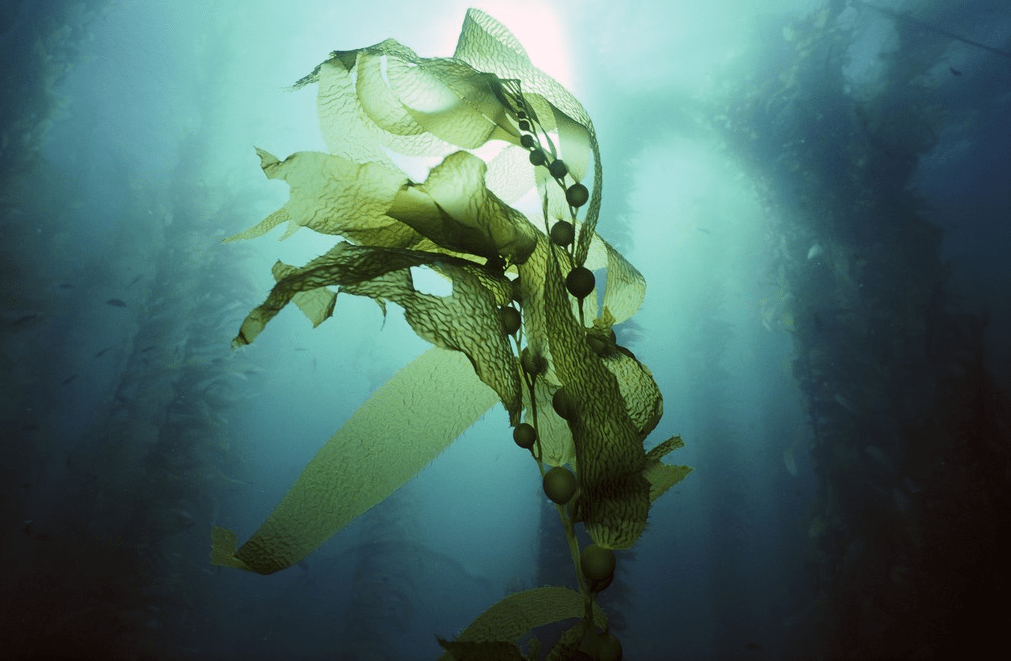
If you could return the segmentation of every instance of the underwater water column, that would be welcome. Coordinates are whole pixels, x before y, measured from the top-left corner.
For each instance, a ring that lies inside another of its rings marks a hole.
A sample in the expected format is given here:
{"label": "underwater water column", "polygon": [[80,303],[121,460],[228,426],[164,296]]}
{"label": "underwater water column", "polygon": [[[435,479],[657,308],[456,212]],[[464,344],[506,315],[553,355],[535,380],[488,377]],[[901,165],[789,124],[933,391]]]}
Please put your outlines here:
{"label": "underwater water column", "polygon": [[355,549],[353,576],[347,596],[347,614],[342,622],[341,652],[347,660],[363,658],[403,658],[412,654],[408,635],[419,606],[415,577],[426,571],[422,557],[413,552],[418,543],[410,532],[414,519],[411,502],[401,494],[394,494],[371,516],[367,517],[364,528],[359,533],[360,545]]}
{"label": "underwater water column", "polygon": [[[761,313],[763,301],[776,293],[767,282],[766,216],[747,167],[737,156],[712,146],[722,141],[722,128],[701,122],[685,126],[679,117],[656,126],[658,138],[631,153],[630,179],[634,182],[630,216],[657,219],[638,226],[630,253],[637,263],[650,265],[651,294],[638,318],[655,332],[644,335],[634,350],[650,367],[665,393],[668,414],[684,437],[703,440],[691,446],[693,464],[708,467],[703,476],[677,487],[685,509],[672,518],[662,509],[651,514],[651,535],[637,551],[643,569],[634,568],[633,584],[658,580],[645,568],[677,559],[679,569],[663,575],[683,593],[706,597],[665,605],[690,632],[691,653],[736,654],[753,644],[777,654],[784,647],[767,632],[800,606],[773,583],[799,583],[796,555],[789,550],[797,535],[793,518],[804,506],[799,483],[783,465],[782,454],[793,442],[804,421],[787,371],[791,352],[785,330],[765,327]],[[659,604],[645,594],[632,602],[631,630],[645,621],[644,629],[660,626]],[[657,108],[661,96],[646,108]]]}
{"label": "underwater water column", "polygon": [[[1007,34],[1008,12],[989,3],[965,3],[956,10],[941,2],[916,2],[886,13],[860,2],[792,22],[777,61],[768,63],[769,92],[754,99],[737,126],[738,147],[767,177],[766,199],[776,223],[770,226],[776,249],[773,276],[785,295],[780,319],[791,334],[797,356],[790,366],[808,416],[810,455],[819,485],[802,525],[815,594],[809,605],[787,621],[810,655],[895,658],[973,655],[969,647],[991,645],[992,619],[1006,613],[973,606],[994,601],[984,596],[1003,589],[1006,572],[985,570],[996,556],[1006,557],[1005,526],[982,523],[1003,518],[1007,479],[980,467],[1006,464],[1006,436],[992,425],[1009,410],[987,370],[996,368],[987,339],[995,324],[985,292],[1007,260],[988,264],[994,233],[981,242],[976,226],[994,222],[987,183],[994,166],[979,163],[996,138],[981,127],[1006,113],[1006,103],[993,101],[994,79],[1006,79],[1005,61],[989,50],[969,46],[983,41],[981,27]],[[987,245],[972,252],[969,269],[943,254],[950,236],[955,243]],[[918,177],[941,161],[950,169],[946,177],[934,176],[926,187]],[[979,282],[966,297],[956,284],[970,271]],[[962,526],[990,530],[984,545]],[[980,433],[992,439],[985,447],[976,444]],[[941,18],[942,31],[923,28]],[[941,210],[948,195],[958,202]]]}

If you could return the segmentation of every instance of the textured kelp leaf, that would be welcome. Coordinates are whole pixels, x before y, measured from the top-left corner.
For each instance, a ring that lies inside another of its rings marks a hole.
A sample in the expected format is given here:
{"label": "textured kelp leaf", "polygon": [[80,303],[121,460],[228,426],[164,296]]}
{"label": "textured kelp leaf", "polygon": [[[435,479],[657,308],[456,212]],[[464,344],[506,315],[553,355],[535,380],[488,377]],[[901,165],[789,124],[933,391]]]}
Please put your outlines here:
{"label": "textured kelp leaf", "polygon": [[387,55],[386,80],[393,95],[421,127],[437,137],[451,144],[466,148],[478,148],[491,139],[502,139],[519,142],[519,134],[507,118],[506,110],[495,92],[497,80],[494,76],[477,71],[462,61],[440,58],[418,58],[412,61]]}
{"label": "textured kelp leaf", "polygon": [[304,226],[322,234],[339,235],[357,243],[397,247],[415,247],[421,239],[413,230],[387,215],[386,211],[399,191],[408,181],[403,172],[377,163],[355,164],[341,157],[314,152],[299,152],[282,161],[262,149],[256,149],[267,178],[284,180],[291,189],[289,202],[253,228],[229,237],[225,241],[254,238],[267,232],[283,222],[288,222],[289,226],[281,238],[285,238]]}
{"label": "textured kelp leaf", "polygon": [[[463,352],[471,361],[477,376],[499,394],[513,424],[518,423],[521,406],[521,386],[517,364],[499,314],[499,307],[510,301],[512,286],[505,277],[469,261],[433,253],[353,245],[343,242],[302,268],[275,265],[275,273],[283,273],[265,302],[249,313],[232,344],[236,347],[251,343],[273,317],[299,293],[316,291],[325,286],[340,286],[342,292],[371,297],[381,302],[390,300],[405,308],[405,318],[419,336],[441,347]],[[430,266],[453,281],[453,294],[441,297],[419,292],[412,285],[409,267]]]}
{"label": "textured kelp leaf", "polygon": [[548,340],[556,374],[574,405],[574,414],[568,421],[575,447],[581,493],[579,505],[588,533],[595,543],[605,548],[619,549],[631,547],[643,532],[648,513],[650,484],[642,475],[646,460],[641,437],[625,408],[625,398],[637,396],[633,392],[623,395],[616,379],[586,342],[586,332],[573,317],[557,263],[558,259],[553,252],[548,262],[544,288]]}
{"label": "textured kelp leaf", "polygon": [[[558,386],[549,386],[547,378],[539,378],[535,383],[535,394],[538,412],[537,423],[538,438],[541,451],[540,459],[549,466],[562,466],[568,464],[577,469],[575,453],[571,432],[566,422],[553,411],[552,404],[552,397]],[[534,420],[528,404],[525,421],[533,426]],[[529,402],[526,396],[525,403]]]}
{"label": "textured kelp leaf", "polygon": [[[629,417],[640,439],[644,439],[655,427],[662,415],[662,396],[648,368],[633,357],[614,348],[610,348],[601,358],[602,363],[615,378]],[[550,466],[559,466],[567,464],[578,470],[572,434],[567,423],[555,413],[552,407],[552,397],[558,386],[548,384],[549,379],[545,377],[537,380],[534,387],[538,412],[537,425],[541,451],[540,459]],[[533,417],[529,411],[529,396],[525,396],[524,402],[528,412],[525,417],[526,422],[533,424]],[[606,309],[605,316],[609,318]]]}
{"label": "textured kelp leaf", "polygon": [[440,646],[449,652],[455,661],[525,661],[525,658],[515,644],[500,641],[470,642],[448,641],[441,639],[437,639]]}
{"label": "textured kelp leaf", "polygon": [[395,67],[404,62],[415,62],[421,59],[411,50],[401,50],[399,54],[395,52],[400,44],[392,40],[387,41],[359,52],[352,72],[355,77],[355,92],[365,117],[374,124],[374,127],[397,136],[419,136],[426,133],[426,129],[416,121],[407,108],[399,101],[395,92],[389,87],[384,70],[387,62],[393,61]]}
{"label": "textured kelp leaf", "polygon": [[606,268],[607,273],[603,304],[615,318],[615,323],[620,323],[632,317],[639,309],[646,293],[646,281],[640,272],[607,242],[597,236],[591,244],[585,266],[591,270]]}
{"label": "textured kelp leaf", "polygon": [[588,632],[588,628],[584,622],[579,622],[564,631],[557,642],[551,649],[547,656],[545,657],[545,661],[569,661],[586,657],[575,656],[582,646]]}
{"label": "textured kelp leaf", "polygon": [[[577,263],[584,263],[599,210],[602,173],[594,130],[585,109],[565,88],[534,67],[509,31],[482,12],[469,9],[454,58],[422,58],[392,38],[364,49],[336,52],[295,86],[319,81],[318,105],[322,130],[330,151],[357,161],[390,162],[379,146],[409,156],[445,157],[460,147],[475,148],[497,139],[512,144],[504,151],[516,153],[502,162],[507,163],[526,157],[526,151],[518,146],[520,133],[510,115],[514,110],[504,104],[503,79],[521,79],[521,94],[546,131],[557,131],[557,156],[568,162],[573,178],[581,179],[592,154],[594,177],[585,230],[580,232],[577,248]],[[563,193],[547,176],[545,168],[536,168],[541,187],[556,215],[567,211]],[[488,184],[494,192],[508,176],[496,167]],[[515,199],[516,180],[502,188],[508,199]],[[520,179],[529,189],[533,182],[528,174]]]}
{"label": "textured kelp leaf", "polygon": [[[585,266],[591,270],[606,268],[607,274],[604,297],[605,306],[613,318],[612,324],[620,323],[634,315],[643,301],[646,290],[646,283],[642,274],[617,251],[598,236],[592,245]],[[544,287],[547,268],[547,247],[549,243],[543,233],[538,232],[541,239],[528,261],[519,268],[525,332],[530,350],[550,359],[550,351],[547,345],[547,320],[545,309]],[[583,304],[588,321],[595,318],[596,295],[592,293]],[[559,384],[549,359],[547,379],[555,385]],[[572,306],[575,311],[575,299],[572,299]]]}
{"label": "textured kelp leaf", "polygon": [[478,380],[468,360],[458,352],[432,348],[399,372],[366,401],[330,439],[308,465],[271,515],[242,547],[234,551],[235,535],[229,531],[215,528],[211,561],[219,565],[230,566],[268,575],[300,561],[350,521],[389,496],[421,470],[494,404],[498,396]]}
{"label": "textured kelp leaf", "polygon": [[[312,323],[314,328],[332,316],[336,301],[336,293],[322,287],[305,291],[299,291],[293,295],[292,300]],[[298,272],[298,268],[277,261],[271,269],[276,282],[288,276]]]}
{"label": "textured kelp leaf", "polygon": [[537,241],[537,233],[524,216],[506,204],[485,187],[485,177],[487,166],[482,160],[467,152],[459,151],[448,156],[430,172],[424,184],[403,188],[388,210],[389,215],[405,223],[443,248],[496,260],[500,256],[514,263],[521,263],[527,260]]}
{"label": "textured kelp leaf", "polygon": [[550,242],[545,239],[540,241],[528,261],[518,266],[520,293],[523,311],[523,321],[528,349],[534,354],[545,358],[547,370],[543,377],[554,386],[561,385],[555,375],[548,343],[546,305],[544,290]]}
{"label": "textured kelp leaf", "polygon": [[529,93],[539,94],[563,114],[583,127],[593,155],[594,175],[591,197],[586,212],[586,228],[579,233],[576,249],[576,263],[581,264],[585,261],[590,242],[593,237],[599,213],[602,188],[602,172],[599,150],[593,125],[584,107],[570,92],[545,73],[533,66],[525,50],[511,32],[497,21],[480,10],[471,8],[467,12],[454,57],[467,63],[479,71],[493,73],[501,79],[517,79],[522,81],[522,90],[525,96]]}
{"label": "textured kelp leaf", "polygon": [[675,436],[657,445],[647,453],[647,462],[643,474],[650,483],[650,502],[654,501],[671,487],[679,482],[693,471],[692,467],[684,465],[669,465],[661,463],[661,458],[673,450],[685,446],[680,436]]}
{"label": "textured kelp leaf", "polygon": [[321,132],[330,152],[357,162],[375,162],[393,165],[383,146],[404,155],[448,155],[456,148],[425,131],[398,102],[384,80],[382,61],[387,55],[412,62],[421,59],[408,47],[391,38],[372,46],[346,51],[334,51],[328,59],[294,84],[295,90],[311,83],[318,83],[317,107]]}
{"label": "textured kelp leaf", "polygon": [[602,357],[603,364],[614,376],[625,404],[625,409],[641,440],[645,438],[657,425],[662,415],[662,397],[649,369],[633,357],[620,351],[610,351]]}
{"label": "textured kelp leaf", "polygon": [[[266,300],[248,314],[232,344],[234,348],[252,343],[264,328],[295,296],[333,285],[353,285],[365,280],[377,278],[389,272],[427,264],[434,259],[444,257],[424,252],[377,248],[364,248],[341,242],[325,254],[311,261],[303,267],[295,267],[277,262],[272,269],[277,281]],[[314,312],[308,315],[315,326],[324,319],[317,319]]]}
{"label": "textured kelp leaf", "polygon": [[445,156],[460,147],[476,148],[495,138],[519,144],[519,132],[506,117],[506,110],[496,94],[497,78],[474,69],[464,62],[443,58],[420,58],[409,48],[391,38],[378,44],[351,51],[335,51],[331,58],[297,83],[296,88],[311,82],[320,82],[318,102],[322,133],[332,153],[350,156],[356,160],[387,161],[374,146],[381,146],[403,155]]}
{"label": "textured kelp leaf", "polygon": [[504,278],[497,279],[477,265],[445,260],[432,260],[429,265],[453,281],[453,294],[441,297],[418,292],[410,284],[408,273],[402,271],[341,288],[349,293],[391,300],[404,308],[406,320],[420,337],[441,347],[461,351],[470,359],[479,378],[498,393],[513,425],[519,422],[522,400],[518,366],[498,311],[500,306],[508,302],[511,289]]}
{"label": "textured kelp leaf", "polygon": [[[363,85],[370,84],[355,70],[359,59],[359,50],[334,53],[330,59],[318,66],[314,72],[296,83],[296,87],[318,79],[317,108],[321,133],[330,153],[344,157],[356,162],[375,162],[393,165],[391,159],[382,149],[383,143],[377,139],[375,124],[362,104],[357,93],[356,80],[351,74],[353,70]],[[382,74],[376,65],[364,72],[366,77]],[[399,108],[401,116],[421,131],[405,111]],[[385,112],[394,113],[398,110],[395,105],[387,102]],[[401,46],[393,40],[387,40],[384,44]],[[400,128],[406,134],[410,134],[411,126]],[[391,117],[383,121],[395,124],[396,120]],[[377,105],[384,101],[379,98],[374,98]]]}
{"label": "textured kelp leaf", "polygon": [[[501,600],[478,616],[457,638],[457,642],[515,642],[534,628],[573,618],[581,618],[584,614],[585,603],[582,593],[571,589],[560,587],[543,587],[528,590],[510,595]],[[593,621],[599,627],[606,628],[607,620],[602,610],[594,602],[593,607]],[[439,658],[445,661],[450,661],[453,657],[446,653]]]}
{"label": "textured kelp leaf", "polygon": [[559,156],[563,159],[569,174],[575,181],[582,181],[587,174],[594,147],[587,127],[571,118],[553,105],[551,107],[555,128],[558,134],[558,143]]}
{"label": "textured kelp leaf", "polygon": [[296,153],[282,162],[268,152],[258,149],[265,175],[287,182],[291,189],[289,203],[252,228],[224,239],[228,241],[258,237],[286,221],[288,226],[282,240],[304,226],[323,234],[339,235],[359,244],[388,247],[418,247],[450,253],[467,253],[493,260],[501,256],[516,264],[525,261],[534,248],[538,235],[526,218],[497,197],[485,185],[486,163],[466,152],[455,152],[430,171],[424,185],[411,184],[402,172],[377,163],[354,164],[340,157],[313,152]]}
{"label": "textured kelp leaf", "polygon": [[483,11],[472,8],[467,11],[453,58],[465,62],[478,71],[493,73],[501,79],[514,79],[522,81],[523,93],[532,92],[542,96],[568,116],[585,127],[593,126],[590,118],[584,107],[569,91],[548,75],[534,66],[524,48],[508,29]]}

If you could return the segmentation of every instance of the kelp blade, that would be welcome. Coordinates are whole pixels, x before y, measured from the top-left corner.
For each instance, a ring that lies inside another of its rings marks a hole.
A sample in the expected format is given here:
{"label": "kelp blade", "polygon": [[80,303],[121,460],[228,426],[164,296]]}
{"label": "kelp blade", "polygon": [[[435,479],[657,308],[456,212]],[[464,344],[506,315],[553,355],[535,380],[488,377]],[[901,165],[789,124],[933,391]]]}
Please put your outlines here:
{"label": "kelp blade", "polygon": [[235,533],[218,527],[213,530],[212,563],[269,575],[300,561],[356,517],[384,500],[419,472],[499,400],[495,392],[479,380],[465,354],[434,347],[402,369],[356,411],[314,457],[268,519],[242,547],[235,551]]}
{"label": "kelp blade", "polygon": [[[515,644],[520,638],[536,628],[564,620],[584,617],[586,604],[582,593],[569,588],[559,587],[539,587],[508,595],[479,615],[453,642],[466,643],[504,642]],[[607,618],[598,604],[593,603],[593,623],[602,629],[607,628]],[[450,649],[440,657],[440,661],[452,661],[455,657]]]}

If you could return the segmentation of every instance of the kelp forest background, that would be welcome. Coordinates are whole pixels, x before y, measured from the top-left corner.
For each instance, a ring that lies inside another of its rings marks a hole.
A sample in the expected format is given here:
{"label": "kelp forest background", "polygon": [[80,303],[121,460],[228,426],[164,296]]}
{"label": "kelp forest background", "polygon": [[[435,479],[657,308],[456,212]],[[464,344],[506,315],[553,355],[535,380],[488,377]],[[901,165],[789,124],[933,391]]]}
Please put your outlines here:
{"label": "kelp forest background", "polygon": [[[676,460],[697,470],[654,505],[641,543],[620,555],[618,576],[600,600],[628,659],[946,658],[956,651],[968,659],[998,644],[1005,622],[1011,475],[1009,252],[1007,174],[1011,169],[1011,12],[1003,2],[781,0],[756,11],[746,2],[573,2],[476,4],[514,31],[537,65],[563,80],[593,117],[603,154],[604,200],[598,231],[644,273],[649,286],[642,310],[616,334],[652,371],[666,402],[655,440],[680,433],[687,443]],[[297,566],[265,578],[210,566],[209,530],[225,524],[248,538],[320,446],[367,397],[425,348],[392,305],[386,317],[373,302],[341,295],[333,318],[314,330],[293,310],[279,316],[254,345],[233,352],[229,340],[273,282],[266,268],[277,259],[300,264],[321,251],[309,236],[220,244],[285,203],[287,189],[262,177],[253,145],[278,154],[320,149],[313,92],[285,90],[335,49],[353,49],[394,37],[426,56],[450,55],[467,3],[443,3],[434,13],[404,3],[374,2],[348,15],[336,4],[334,3],[3,2],[0,7],[5,95],[0,110],[0,336],[2,473],[0,613],[7,649],[26,657],[427,659],[441,654],[434,636],[452,637],[495,600],[528,587],[572,584],[572,566],[534,464],[511,441],[505,412],[497,406],[409,484]]]}

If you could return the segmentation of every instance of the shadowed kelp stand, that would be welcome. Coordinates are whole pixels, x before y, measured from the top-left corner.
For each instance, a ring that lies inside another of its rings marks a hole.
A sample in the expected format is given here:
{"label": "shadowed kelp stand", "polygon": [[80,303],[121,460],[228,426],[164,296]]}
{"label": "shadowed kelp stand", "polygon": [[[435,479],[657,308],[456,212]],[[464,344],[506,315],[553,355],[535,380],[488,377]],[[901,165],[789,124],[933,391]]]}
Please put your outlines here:
{"label": "shadowed kelp stand", "polygon": [[[539,644],[522,654],[516,642],[536,627],[578,617],[548,658],[618,659],[622,651],[594,598],[613,578],[616,550],[633,547],[643,531],[651,503],[692,469],[662,463],[660,458],[683,444],[676,436],[646,452],[642,443],[662,417],[662,398],[649,370],[615,342],[612,326],[633,316],[645,295],[645,281],[639,272],[595,232],[601,197],[601,166],[593,125],[578,100],[533,65],[511,33],[483,12],[468,10],[454,58],[423,58],[394,40],[351,51],[338,51],[295,85],[317,84],[320,125],[330,153],[299,152],[283,160],[258,149],[265,175],[289,183],[290,201],[255,227],[226,240],[254,238],[287,221],[285,237],[302,227],[346,239],[303,267],[274,263],[275,285],[265,302],[248,314],[232,346],[250,344],[281,309],[293,301],[316,326],[332,315],[337,292],[371,297],[384,308],[388,300],[401,306],[414,332],[436,346],[417,358],[368,399],[323,447],[258,531],[240,548],[232,531],[214,528],[212,562],[268,575],[297,563],[349,522],[400,488],[499,400],[508,413],[516,444],[530,452],[560,515],[576,570],[577,588],[543,587],[512,594],[489,608],[452,642],[440,641],[450,659],[535,659]],[[414,289],[410,268],[424,266],[452,281],[453,293],[438,297]],[[439,159],[423,183],[410,180],[387,153]],[[526,215],[512,206],[535,190],[541,208]],[[608,270],[601,308],[593,271]],[[594,543],[581,550],[574,529],[581,522]]]}

